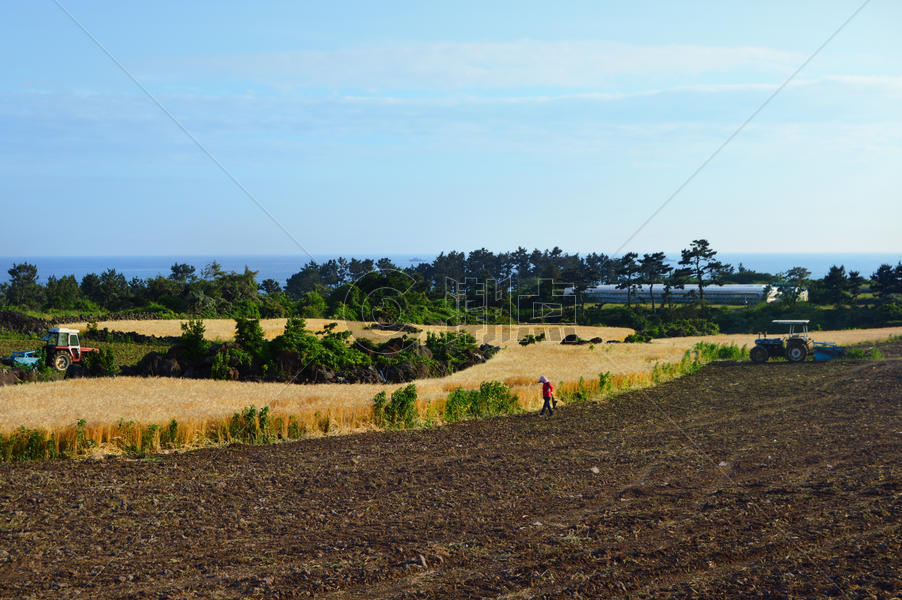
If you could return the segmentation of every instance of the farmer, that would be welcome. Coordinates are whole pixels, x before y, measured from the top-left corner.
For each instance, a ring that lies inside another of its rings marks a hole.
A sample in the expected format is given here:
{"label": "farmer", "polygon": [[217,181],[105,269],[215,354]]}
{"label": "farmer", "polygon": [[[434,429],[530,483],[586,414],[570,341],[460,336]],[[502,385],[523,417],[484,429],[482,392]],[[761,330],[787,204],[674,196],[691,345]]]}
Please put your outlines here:
{"label": "farmer", "polygon": [[554,410],[553,405],[553,393],[554,389],[550,381],[545,376],[541,376],[537,382],[542,383],[542,396],[544,401],[543,406],[539,414],[543,415],[547,412],[549,416],[553,415]]}

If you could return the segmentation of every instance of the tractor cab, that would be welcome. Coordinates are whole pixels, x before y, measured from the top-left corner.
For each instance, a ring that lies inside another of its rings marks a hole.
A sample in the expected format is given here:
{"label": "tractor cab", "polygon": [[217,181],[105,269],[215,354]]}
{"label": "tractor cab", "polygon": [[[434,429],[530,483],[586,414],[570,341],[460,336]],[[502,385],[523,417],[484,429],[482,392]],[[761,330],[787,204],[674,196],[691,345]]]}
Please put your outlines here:
{"label": "tractor cab", "polygon": [[803,362],[813,351],[813,343],[808,334],[808,326],[809,320],[773,320],[772,324],[788,326],[788,332],[786,337],[767,338],[767,331],[759,338],[755,340],[755,345],[750,352],[750,357],[753,362],[764,363],[770,358],[784,357],[791,362]]}

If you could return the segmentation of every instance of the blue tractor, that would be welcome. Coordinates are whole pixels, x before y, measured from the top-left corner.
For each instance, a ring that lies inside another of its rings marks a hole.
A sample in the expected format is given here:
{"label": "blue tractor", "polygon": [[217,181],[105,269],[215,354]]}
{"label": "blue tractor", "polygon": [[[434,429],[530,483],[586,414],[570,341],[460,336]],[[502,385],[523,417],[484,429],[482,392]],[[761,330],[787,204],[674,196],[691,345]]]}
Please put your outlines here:
{"label": "blue tractor", "polygon": [[813,344],[808,335],[808,326],[809,320],[773,320],[772,324],[783,325],[788,325],[788,336],[784,338],[777,337],[768,339],[766,331],[761,338],[755,340],[755,345],[750,351],[750,359],[757,363],[763,363],[772,358],[785,358],[791,362],[803,362],[813,351]]}
{"label": "blue tractor", "polygon": [[768,338],[766,331],[761,338],[755,340],[755,345],[750,351],[750,359],[756,363],[763,363],[772,358],[784,358],[790,362],[798,363],[813,355],[816,361],[826,361],[841,357],[845,354],[845,349],[833,343],[821,342],[813,342],[808,334],[808,326],[809,320],[772,320],[773,324],[788,326],[788,336],[784,338]]}

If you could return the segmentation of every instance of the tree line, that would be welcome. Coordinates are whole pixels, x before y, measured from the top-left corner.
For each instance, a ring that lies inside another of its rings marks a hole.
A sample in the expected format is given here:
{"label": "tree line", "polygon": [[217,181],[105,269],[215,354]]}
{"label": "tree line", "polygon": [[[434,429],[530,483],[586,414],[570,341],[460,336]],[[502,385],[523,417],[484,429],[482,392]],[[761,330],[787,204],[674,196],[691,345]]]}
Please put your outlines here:
{"label": "tree line", "polygon": [[128,279],[113,268],[76,279],[73,275],[48,277],[46,283],[40,283],[36,266],[28,263],[13,264],[8,271],[9,282],[0,284],[0,305],[22,309],[90,313],[139,311],[156,313],[162,316],[191,315],[210,318],[235,316],[360,318],[365,320],[392,319],[391,310],[402,310],[412,322],[439,322],[452,318],[457,308],[448,299],[449,281],[464,288],[495,279],[501,292],[494,315],[498,319],[515,317],[504,313],[503,305],[513,294],[532,293],[551,295],[540,283],[551,280],[572,285],[582,302],[586,290],[598,284],[613,284],[627,292],[627,308],[633,308],[634,293],[643,284],[651,291],[652,311],[667,303],[673,289],[693,289],[699,303],[704,303],[706,287],[713,284],[758,283],[774,286],[786,303],[793,304],[806,288],[811,302],[838,305],[854,303],[867,289],[878,303],[897,301],[902,292],[902,265],[882,264],[869,278],[836,265],[821,279],[811,280],[809,270],[797,266],[775,275],[721,263],[707,239],[692,240],[674,265],[667,262],[665,252],[627,253],[617,258],[598,253],[570,254],[558,248],[529,251],[522,247],[510,252],[495,253],[483,248],[466,253],[457,251],[443,252],[432,261],[402,268],[388,259],[338,259],[307,263],[282,284],[270,278],[257,282],[257,272],[245,267],[243,272],[225,271],[214,261],[198,271],[194,265],[174,263],[167,276]]}

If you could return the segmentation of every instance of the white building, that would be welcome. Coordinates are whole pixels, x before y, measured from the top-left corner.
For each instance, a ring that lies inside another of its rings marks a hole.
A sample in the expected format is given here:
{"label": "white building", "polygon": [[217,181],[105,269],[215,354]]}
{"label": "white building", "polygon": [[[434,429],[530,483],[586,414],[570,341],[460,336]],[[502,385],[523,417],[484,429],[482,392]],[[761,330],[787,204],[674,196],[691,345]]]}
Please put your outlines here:
{"label": "white building", "polygon": [[[771,302],[780,298],[777,290],[764,284],[726,284],[724,285],[709,285],[704,288],[704,300],[717,304],[754,304],[764,301]],[[616,284],[605,284],[588,289],[583,293],[587,300],[605,303],[627,303],[627,290],[617,288]],[[698,287],[687,283],[684,289],[670,289],[670,302],[679,303],[688,303],[698,299]],[[636,285],[632,294],[632,302],[651,303],[649,285]],[[655,284],[653,288],[655,303],[661,303],[664,299],[664,284]],[[807,301],[807,290],[802,290],[800,301]],[[574,294],[573,287],[565,289],[565,294]]]}

